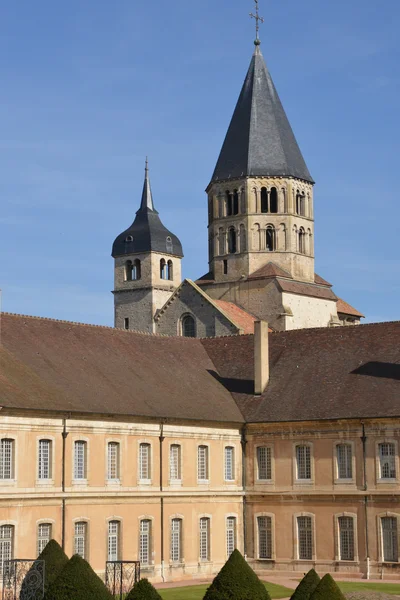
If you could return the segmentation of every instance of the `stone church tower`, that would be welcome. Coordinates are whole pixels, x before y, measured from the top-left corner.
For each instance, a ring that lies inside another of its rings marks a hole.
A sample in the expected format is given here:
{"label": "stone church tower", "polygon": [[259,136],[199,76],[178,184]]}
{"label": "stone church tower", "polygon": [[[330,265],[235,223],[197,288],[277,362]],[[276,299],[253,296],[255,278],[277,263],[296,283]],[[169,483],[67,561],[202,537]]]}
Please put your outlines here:
{"label": "stone church tower", "polygon": [[131,226],[123,232],[115,239],[112,250],[114,261],[114,305],[115,309],[114,322],[115,327],[151,333],[155,332],[154,315],[167,301],[181,282],[181,260],[183,256],[180,240],[162,224],[158,212],[154,206],[149,177],[147,160],[146,159],[145,179],[140,207]]}

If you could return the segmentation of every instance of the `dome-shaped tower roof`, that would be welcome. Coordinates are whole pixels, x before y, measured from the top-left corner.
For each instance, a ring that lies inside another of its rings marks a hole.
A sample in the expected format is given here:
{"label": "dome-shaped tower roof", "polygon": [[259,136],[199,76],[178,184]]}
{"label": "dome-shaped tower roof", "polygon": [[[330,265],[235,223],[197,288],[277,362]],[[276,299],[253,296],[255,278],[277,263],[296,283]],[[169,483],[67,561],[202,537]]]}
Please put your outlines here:
{"label": "dome-shaped tower roof", "polygon": [[130,227],[121,233],[114,241],[111,255],[115,258],[119,256],[129,255],[137,253],[154,252],[183,257],[182,245],[179,239],[162,224],[158,212],[154,207],[149,177],[148,170],[148,164],[146,159],[145,178],[141,203],[140,207],[136,214],[136,218]]}

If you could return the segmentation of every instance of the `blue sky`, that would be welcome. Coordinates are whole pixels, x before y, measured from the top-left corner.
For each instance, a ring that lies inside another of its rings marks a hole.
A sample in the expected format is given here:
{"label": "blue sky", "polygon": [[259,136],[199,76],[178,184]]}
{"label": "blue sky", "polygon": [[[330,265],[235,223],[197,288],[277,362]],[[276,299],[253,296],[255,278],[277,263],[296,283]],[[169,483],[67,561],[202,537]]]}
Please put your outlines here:
{"label": "blue sky", "polygon": [[[181,0],[139,0],[95,1],[5,0],[0,8],[0,201],[0,286],[3,290],[3,310],[70,320],[113,325],[113,262],[110,255],[113,238],[130,224],[140,201],[145,154],[149,155],[154,201],[165,225],[180,237],[185,251],[183,274],[193,279],[207,271],[206,189],[253,52],[254,24],[247,15],[253,8],[252,0],[203,0],[197,4]],[[399,227],[400,207],[397,179],[400,150],[399,111],[399,0],[336,0],[330,3],[319,0],[260,1],[261,13],[267,19],[261,30],[262,50],[311,173],[315,180],[315,246],[317,272],[334,284],[335,292],[367,315],[369,321],[399,319],[400,271]]]}

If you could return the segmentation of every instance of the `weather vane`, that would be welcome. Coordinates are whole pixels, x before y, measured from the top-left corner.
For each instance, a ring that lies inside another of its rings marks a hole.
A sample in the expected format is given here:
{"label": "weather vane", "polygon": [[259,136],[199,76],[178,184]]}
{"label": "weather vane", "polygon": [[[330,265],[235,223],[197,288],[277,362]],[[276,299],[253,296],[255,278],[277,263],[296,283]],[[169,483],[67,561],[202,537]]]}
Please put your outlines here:
{"label": "weather vane", "polygon": [[259,32],[260,22],[264,24],[264,18],[259,16],[259,0],[254,0],[255,2],[255,14],[251,13],[250,12],[250,17],[255,19],[256,23],[256,34],[255,45],[260,45]]}

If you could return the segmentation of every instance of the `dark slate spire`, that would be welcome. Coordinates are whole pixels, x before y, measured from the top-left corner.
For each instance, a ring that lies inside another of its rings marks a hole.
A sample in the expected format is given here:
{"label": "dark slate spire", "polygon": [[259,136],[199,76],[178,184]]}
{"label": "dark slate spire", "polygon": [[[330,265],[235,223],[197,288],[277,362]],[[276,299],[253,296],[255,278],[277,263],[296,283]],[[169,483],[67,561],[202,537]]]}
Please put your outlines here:
{"label": "dark slate spire", "polygon": [[183,255],[181,242],[175,235],[165,228],[160,219],[158,211],[154,207],[148,170],[148,162],[146,158],[145,177],[140,208],[136,213],[136,217],[132,225],[115,239],[112,250],[112,256],[115,257],[138,253],[157,252],[182,257]]}
{"label": "dark slate spire", "polygon": [[298,145],[266,65],[257,38],[255,51],[243,86],[212,178],[212,182],[249,176],[290,176],[313,182]]}

